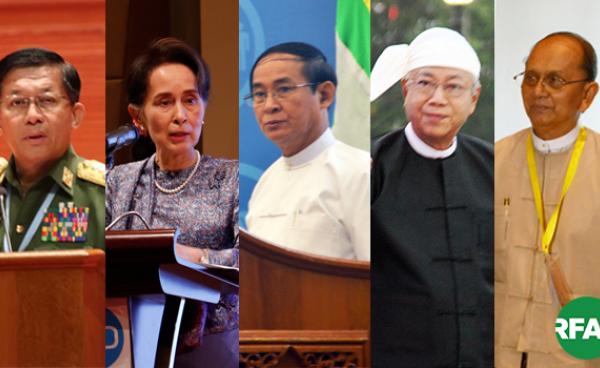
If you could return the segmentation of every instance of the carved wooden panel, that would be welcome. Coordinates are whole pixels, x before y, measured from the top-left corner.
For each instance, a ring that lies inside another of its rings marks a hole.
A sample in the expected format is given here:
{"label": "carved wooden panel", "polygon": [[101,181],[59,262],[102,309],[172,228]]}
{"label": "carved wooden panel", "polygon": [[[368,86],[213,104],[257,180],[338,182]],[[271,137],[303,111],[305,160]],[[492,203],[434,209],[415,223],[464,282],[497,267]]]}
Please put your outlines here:
{"label": "carved wooden panel", "polygon": [[[331,367],[350,368],[356,368],[362,362],[357,354],[352,352],[335,352],[330,351],[326,352],[307,352],[301,355],[303,360],[304,366],[312,368],[327,368]],[[334,350],[340,350],[339,348]]]}
{"label": "carved wooden panel", "polygon": [[370,360],[368,330],[241,330],[240,335],[240,367],[255,368],[303,367],[310,368],[349,368],[368,367]]}

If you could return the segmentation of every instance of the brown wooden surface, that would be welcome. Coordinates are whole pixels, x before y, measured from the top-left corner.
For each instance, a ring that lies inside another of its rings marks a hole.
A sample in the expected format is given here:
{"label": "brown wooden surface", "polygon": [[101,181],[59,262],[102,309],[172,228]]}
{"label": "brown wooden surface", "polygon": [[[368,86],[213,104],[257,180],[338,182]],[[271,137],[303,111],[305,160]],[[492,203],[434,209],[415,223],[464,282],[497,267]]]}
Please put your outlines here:
{"label": "brown wooden surface", "polygon": [[238,23],[238,0],[228,1],[200,1],[201,53],[210,68],[212,84],[202,137],[202,152],[211,156],[238,159],[238,137],[239,133],[238,116],[239,109],[238,84]]}
{"label": "brown wooden surface", "polygon": [[329,366],[360,367],[368,366],[370,361],[369,331],[370,327],[370,264],[366,262],[322,257],[281,248],[258,239],[241,230],[240,243],[240,357],[243,367],[268,367],[303,366],[325,367]]}
{"label": "brown wooden surface", "polygon": [[104,252],[97,250],[63,251],[0,254],[0,357],[0,366],[38,366],[57,367],[62,366],[95,367],[104,366],[105,348],[104,335],[105,321],[104,276]]}
{"label": "brown wooden surface", "polygon": [[369,263],[367,262],[321,257],[284,249],[254,238],[242,230],[241,234],[240,267],[240,326],[241,330],[274,329],[284,330],[295,329],[324,330],[333,329],[340,330],[369,329],[370,321],[370,292]]}
{"label": "brown wooden surface", "polygon": [[[105,0],[1,0],[0,5],[0,58],[20,48],[29,47],[43,47],[57,52],[78,69],[82,83],[81,101],[86,107],[86,113],[82,125],[73,133],[73,144],[78,154],[84,157],[104,162],[105,102]],[[8,157],[10,151],[0,136],[0,156]]]}
{"label": "brown wooden surface", "polygon": [[158,272],[158,268],[160,264],[176,263],[173,249],[175,229],[154,229],[156,230],[114,231],[106,231],[105,238],[107,256],[106,289],[106,294],[108,298],[123,297],[142,294],[162,293]]}
{"label": "brown wooden surface", "polygon": [[200,266],[193,269],[180,265],[175,258],[174,248],[176,233],[175,229],[154,229],[150,230],[118,230],[105,232],[107,261],[106,270],[107,298],[124,297],[135,295],[163,293],[158,270],[160,266],[170,269],[170,272],[180,273],[183,277],[224,293],[238,292],[238,275],[232,276],[231,272],[227,272],[217,269],[206,269]]}

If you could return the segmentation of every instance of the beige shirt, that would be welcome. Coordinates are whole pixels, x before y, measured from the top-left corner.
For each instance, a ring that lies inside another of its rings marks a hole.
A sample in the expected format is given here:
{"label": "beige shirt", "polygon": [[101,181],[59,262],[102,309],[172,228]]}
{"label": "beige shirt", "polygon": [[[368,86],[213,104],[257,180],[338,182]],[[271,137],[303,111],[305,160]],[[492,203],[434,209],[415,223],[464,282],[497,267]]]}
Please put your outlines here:
{"label": "beige shirt", "polygon": [[[520,367],[522,352],[528,352],[528,368],[573,367],[600,367],[600,360],[588,361],[576,360],[562,350],[555,336],[555,320],[560,308],[548,275],[540,245],[542,233],[538,221],[528,173],[526,154],[526,142],[531,129],[525,129],[498,142],[495,147],[495,360],[497,368]],[[565,198],[552,247],[552,254],[558,257],[566,278],[575,298],[582,296],[600,296],[600,135],[588,129],[587,138],[576,175]],[[566,151],[544,154],[536,151],[535,156],[547,221],[559,200],[566,170],[573,150],[573,145]]]}

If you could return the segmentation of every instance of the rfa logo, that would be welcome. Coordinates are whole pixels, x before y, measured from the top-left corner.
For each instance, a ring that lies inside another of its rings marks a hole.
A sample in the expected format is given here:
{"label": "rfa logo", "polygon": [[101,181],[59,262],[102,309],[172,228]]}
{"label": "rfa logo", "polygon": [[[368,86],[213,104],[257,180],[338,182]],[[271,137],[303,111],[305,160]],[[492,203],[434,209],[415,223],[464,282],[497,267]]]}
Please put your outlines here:
{"label": "rfa logo", "polygon": [[575,358],[588,360],[600,357],[600,299],[592,297],[582,297],[573,300],[563,307],[556,320],[555,327],[555,332],[557,340],[564,350]]}
{"label": "rfa logo", "polygon": [[557,318],[555,331],[560,337],[562,339],[575,339],[580,338],[584,340],[588,340],[591,338],[600,339],[600,326],[598,319],[594,318],[587,320],[584,318],[569,318],[568,320],[563,318]]}

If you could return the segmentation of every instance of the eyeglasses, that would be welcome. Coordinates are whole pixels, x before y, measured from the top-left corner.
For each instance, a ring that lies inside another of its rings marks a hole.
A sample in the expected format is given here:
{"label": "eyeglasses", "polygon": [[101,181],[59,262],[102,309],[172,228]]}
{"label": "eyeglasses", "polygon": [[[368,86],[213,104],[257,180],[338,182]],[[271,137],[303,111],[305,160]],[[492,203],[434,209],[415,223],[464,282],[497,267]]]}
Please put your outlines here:
{"label": "eyeglasses", "polygon": [[542,78],[534,72],[523,71],[512,78],[523,87],[536,87],[541,80],[542,84],[551,89],[556,91],[562,89],[565,85],[584,82],[589,82],[589,79],[585,79],[568,81],[564,79],[555,73],[551,73],[547,75]]}
{"label": "eyeglasses", "polygon": [[438,83],[438,82],[428,78],[418,78],[416,79],[408,79],[408,83],[413,91],[427,97],[432,96],[437,89],[441,86],[443,91],[444,95],[448,97],[453,98],[461,97],[469,87],[468,87],[456,82]]}
{"label": "eyeglasses", "polygon": [[253,92],[249,95],[243,98],[250,107],[255,106],[261,105],[265,103],[268,97],[269,93],[271,94],[272,98],[278,101],[281,101],[287,98],[295,91],[299,88],[304,87],[311,87],[316,85],[319,83],[301,83],[303,84],[291,85],[285,84],[277,86],[274,90],[270,92],[259,90]]}
{"label": "eyeglasses", "polygon": [[61,100],[66,99],[64,96],[44,95],[32,97],[12,96],[7,97],[1,101],[4,109],[14,115],[25,115],[29,110],[32,103],[43,113],[50,113],[55,111],[59,106]]}

